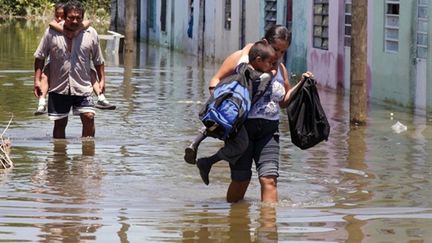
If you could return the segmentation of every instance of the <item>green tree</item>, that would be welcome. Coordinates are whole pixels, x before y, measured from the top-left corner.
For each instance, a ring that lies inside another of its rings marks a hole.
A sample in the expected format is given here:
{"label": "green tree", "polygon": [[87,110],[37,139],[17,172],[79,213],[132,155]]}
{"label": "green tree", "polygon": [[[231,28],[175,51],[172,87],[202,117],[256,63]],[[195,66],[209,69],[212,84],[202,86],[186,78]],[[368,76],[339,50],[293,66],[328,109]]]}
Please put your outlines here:
{"label": "green tree", "polygon": [[[51,16],[52,14],[54,4],[59,1],[53,0],[0,0],[0,6],[3,6],[0,10],[0,15],[5,16],[27,16],[25,17],[34,16],[40,17],[47,16]],[[111,0],[81,0],[81,1],[86,9],[89,16],[95,17],[102,18],[109,16],[109,11],[111,3]],[[66,2],[68,0],[61,0],[62,2]]]}
{"label": "green tree", "polygon": [[0,0],[0,5],[2,8],[0,14],[4,15],[17,16],[38,16],[47,14],[51,8],[52,10],[53,2],[49,0]]}

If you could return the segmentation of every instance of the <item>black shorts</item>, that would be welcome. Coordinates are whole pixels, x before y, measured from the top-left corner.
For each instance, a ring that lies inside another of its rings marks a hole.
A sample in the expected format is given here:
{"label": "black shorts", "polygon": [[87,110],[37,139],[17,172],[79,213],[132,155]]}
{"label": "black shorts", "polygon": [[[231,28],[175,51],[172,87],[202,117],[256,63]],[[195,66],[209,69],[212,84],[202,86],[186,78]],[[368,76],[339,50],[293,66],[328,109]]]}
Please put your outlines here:
{"label": "black shorts", "polygon": [[82,113],[95,113],[94,103],[91,96],[75,96],[58,94],[50,91],[48,98],[48,115],[51,120],[56,120],[68,117],[72,107],[74,115],[78,115]]}
{"label": "black shorts", "polygon": [[235,181],[241,181],[250,180],[252,175],[252,162],[255,161],[256,169],[259,177],[266,176],[272,176],[279,177],[279,153],[280,149],[279,140],[279,129],[278,131],[279,121],[275,121],[263,119],[249,119],[244,123],[249,137],[249,142],[248,147],[241,158],[237,162],[234,166],[230,164],[231,174],[231,179]]}
{"label": "black shorts", "polygon": [[221,159],[226,161],[230,163],[230,164],[234,164],[242,157],[248,146],[249,140],[247,133],[247,132],[244,126],[241,126],[239,130],[236,135],[225,140],[224,146],[217,152],[218,155]]}

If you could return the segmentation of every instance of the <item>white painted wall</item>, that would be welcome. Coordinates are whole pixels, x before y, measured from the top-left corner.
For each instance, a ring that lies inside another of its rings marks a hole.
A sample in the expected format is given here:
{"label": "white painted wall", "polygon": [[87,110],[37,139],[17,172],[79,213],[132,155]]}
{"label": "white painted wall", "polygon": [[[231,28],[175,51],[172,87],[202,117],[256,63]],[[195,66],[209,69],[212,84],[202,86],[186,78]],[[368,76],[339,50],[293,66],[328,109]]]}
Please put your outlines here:
{"label": "white painted wall", "polygon": [[225,22],[224,1],[215,1],[215,16],[213,25],[215,26],[215,59],[220,60],[227,56],[234,51],[239,49],[240,37],[240,28],[241,6],[241,0],[233,0],[231,8],[231,29],[227,30],[224,26]]}
{"label": "white painted wall", "polygon": [[[186,53],[197,53],[197,47],[194,43],[194,41],[197,41],[197,36],[196,31],[198,30],[196,26],[198,17],[194,17],[194,29],[192,38],[188,38],[187,32],[189,20],[189,0],[171,0],[172,5],[173,9],[170,8],[170,14],[174,15],[169,24],[172,25],[170,30],[172,34],[171,38],[171,42],[174,49],[182,51]],[[199,10],[194,7],[194,14]]]}
{"label": "white painted wall", "polygon": [[[313,31],[312,27],[309,28],[309,37],[307,65],[309,70],[313,72],[319,83],[324,86],[336,89],[338,76],[337,72],[338,68],[338,52],[339,44],[338,37],[339,39],[338,28],[339,24],[344,24],[339,22],[339,18],[338,18],[340,11],[345,11],[338,8],[341,6],[338,4],[333,4],[337,1],[335,1],[329,4],[329,15],[328,46],[328,50],[324,50],[313,47]],[[310,14],[308,17],[308,25],[312,26],[313,20],[313,1],[309,0],[307,4],[310,4]]]}
{"label": "white painted wall", "polygon": [[259,40],[263,37],[264,33],[263,31],[264,27],[262,26],[264,26],[263,21],[264,23],[264,16],[262,15],[260,10],[264,8],[264,6],[263,1],[259,0],[245,0],[246,4],[247,4],[246,11],[246,19],[245,42],[248,43],[253,43]]}
{"label": "white painted wall", "polygon": [[[225,1],[221,0],[193,0],[194,10],[193,38],[188,38],[187,32],[189,17],[189,0],[167,0],[167,27],[166,31],[160,31],[161,1],[155,1],[156,6],[155,15],[156,24],[155,28],[147,28],[148,24],[147,7],[151,0],[140,0],[141,9],[138,11],[141,15],[140,28],[140,39],[156,43],[179,50],[192,55],[198,55],[200,43],[204,42],[204,58],[218,62],[223,61],[229,54],[241,48],[241,24],[242,0],[232,0],[231,21],[231,30],[226,30],[224,26],[225,20]],[[245,14],[245,35],[244,37],[245,43],[252,43],[262,38],[264,34],[264,1],[260,0],[245,0],[246,7]],[[286,9],[285,5],[286,1],[278,0],[278,23],[283,23]],[[205,14],[205,30],[202,36],[203,40],[200,39],[200,34],[201,28],[199,22],[201,14]],[[205,2],[205,8],[200,10],[200,3]]]}

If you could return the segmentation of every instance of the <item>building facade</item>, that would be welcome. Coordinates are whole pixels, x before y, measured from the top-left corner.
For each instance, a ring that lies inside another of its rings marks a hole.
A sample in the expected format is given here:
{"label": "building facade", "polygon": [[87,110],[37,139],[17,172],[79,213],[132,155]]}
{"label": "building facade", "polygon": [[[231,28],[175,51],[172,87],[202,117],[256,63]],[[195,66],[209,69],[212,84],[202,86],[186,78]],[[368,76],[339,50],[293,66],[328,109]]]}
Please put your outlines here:
{"label": "building facade", "polygon": [[226,56],[245,45],[247,43],[259,40],[264,34],[265,27],[271,24],[280,23],[285,23],[284,18],[286,18],[286,1],[268,0],[225,0],[221,1],[211,0],[140,0],[140,8],[139,39],[160,44],[189,54],[201,56],[206,59],[218,62],[223,60]]}
{"label": "building facade", "polygon": [[372,56],[373,64],[372,73],[373,81],[371,86],[373,97],[388,101],[405,106],[414,107],[427,110],[432,110],[432,86],[430,73],[432,69],[430,44],[431,46],[431,40],[429,36],[431,32],[430,24],[431,20],[431,7],[432,1],[428,0],[382,0],[378,1],[369,1],[373,8],[373,35]]}
{"label": "building facade", "polygon": [[[248,43],[259,40],[264,34],[267,27],[276,24],[284,24],[292,30],[292,43],[287,53],[286,62],[289,71],[298,75],[308,69],[313,72],[321,86],[348,93],[350,88],[351,36],[351,0],[198,0],[139,0],[138,21],[138,36],[140,40],[158,44],[208,60],[219,63],[228,55]],[[367,64],[368,93],[371,100],[388,102],[406,107],[414,107],[423,110],[432,110],[432,85],[431,76],[432,66],[429,34],[431,30],[431,8],[432,0],[368,0],[367,55]]]}
{"label": "building facade", "polygon": [[[431,41],[429,37],[431,17],[430,0],[368,0],[367,31],[367,61],[368,93],[371,101],[385,102],[426,111],[432,111],[432,91],[431,74],[432,66],[430,48]],[[352,0],[340,0],[336,1],[322,0],[311,0],[307,1],[294,1],[293,12],[305,12],[305,18],[300,25],[295,24],[296,19],[293,20],[293,30],[294,36],[304,31],[306,25],[307,35],[307,68],[313,72],[321,84],[330,88],[342,91],[349,92],[350,87],[351,12]],[[294,39],[293,46],[303,45],[300,39]]]}

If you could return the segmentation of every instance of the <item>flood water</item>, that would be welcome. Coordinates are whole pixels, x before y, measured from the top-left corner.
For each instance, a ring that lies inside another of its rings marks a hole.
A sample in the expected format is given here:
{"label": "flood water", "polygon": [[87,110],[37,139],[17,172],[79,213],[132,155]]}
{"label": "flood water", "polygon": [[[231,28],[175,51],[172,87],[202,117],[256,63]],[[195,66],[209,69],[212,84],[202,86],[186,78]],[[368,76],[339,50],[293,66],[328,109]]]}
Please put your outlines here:
{"label": "flood water", "polygon": [[[280,126],[281,137],[280,176],[278,185],[280,202],[274,206],[260,204],[260,186],[255,172],[244,202],[230,204],[225,202],[225,195],[229,182],[229,169],[226,162],[218,163],[211,172],[209,186],[203,185],[196,167],[183,162],[183,151],[201,126],[197,114],[207,96],[207,83],[218,65],[206,64],[201,68],[196,58],[140,43],[135,53],[118,56],[106,51],[107,98],[118,106],[115,111],[98,111],[96,118],[96,136],[94,140],[81,140],[81,125],[78,117],[71,117],[66,132],[67,140],[52,140],[52,122],[45,116],[32,116],[38,102],[32,94],[33,82],[33,54],[45,27],[43,23],[8,21],[0,20],[0,133],[4,130],[13,115],[12,122],[4,135],[12,140],[13,146],[11,156],[16,168],[0,172],[0,242],[287,242],[432,242],[432,165],[430,160],[432,131],[431,122],[427,117],[390,106],[370,105],[368,125],[364,127],[349,127],[349,98],[321,89],[320,96],[332,128],[329,140],[303,152],[291,143],[285,113]],[[199,155],[210,155],[223,144],[215,139],[207,139],[201,146]],[[391,127],[397,120],[409,127],[407,131],[396,134]]]}

